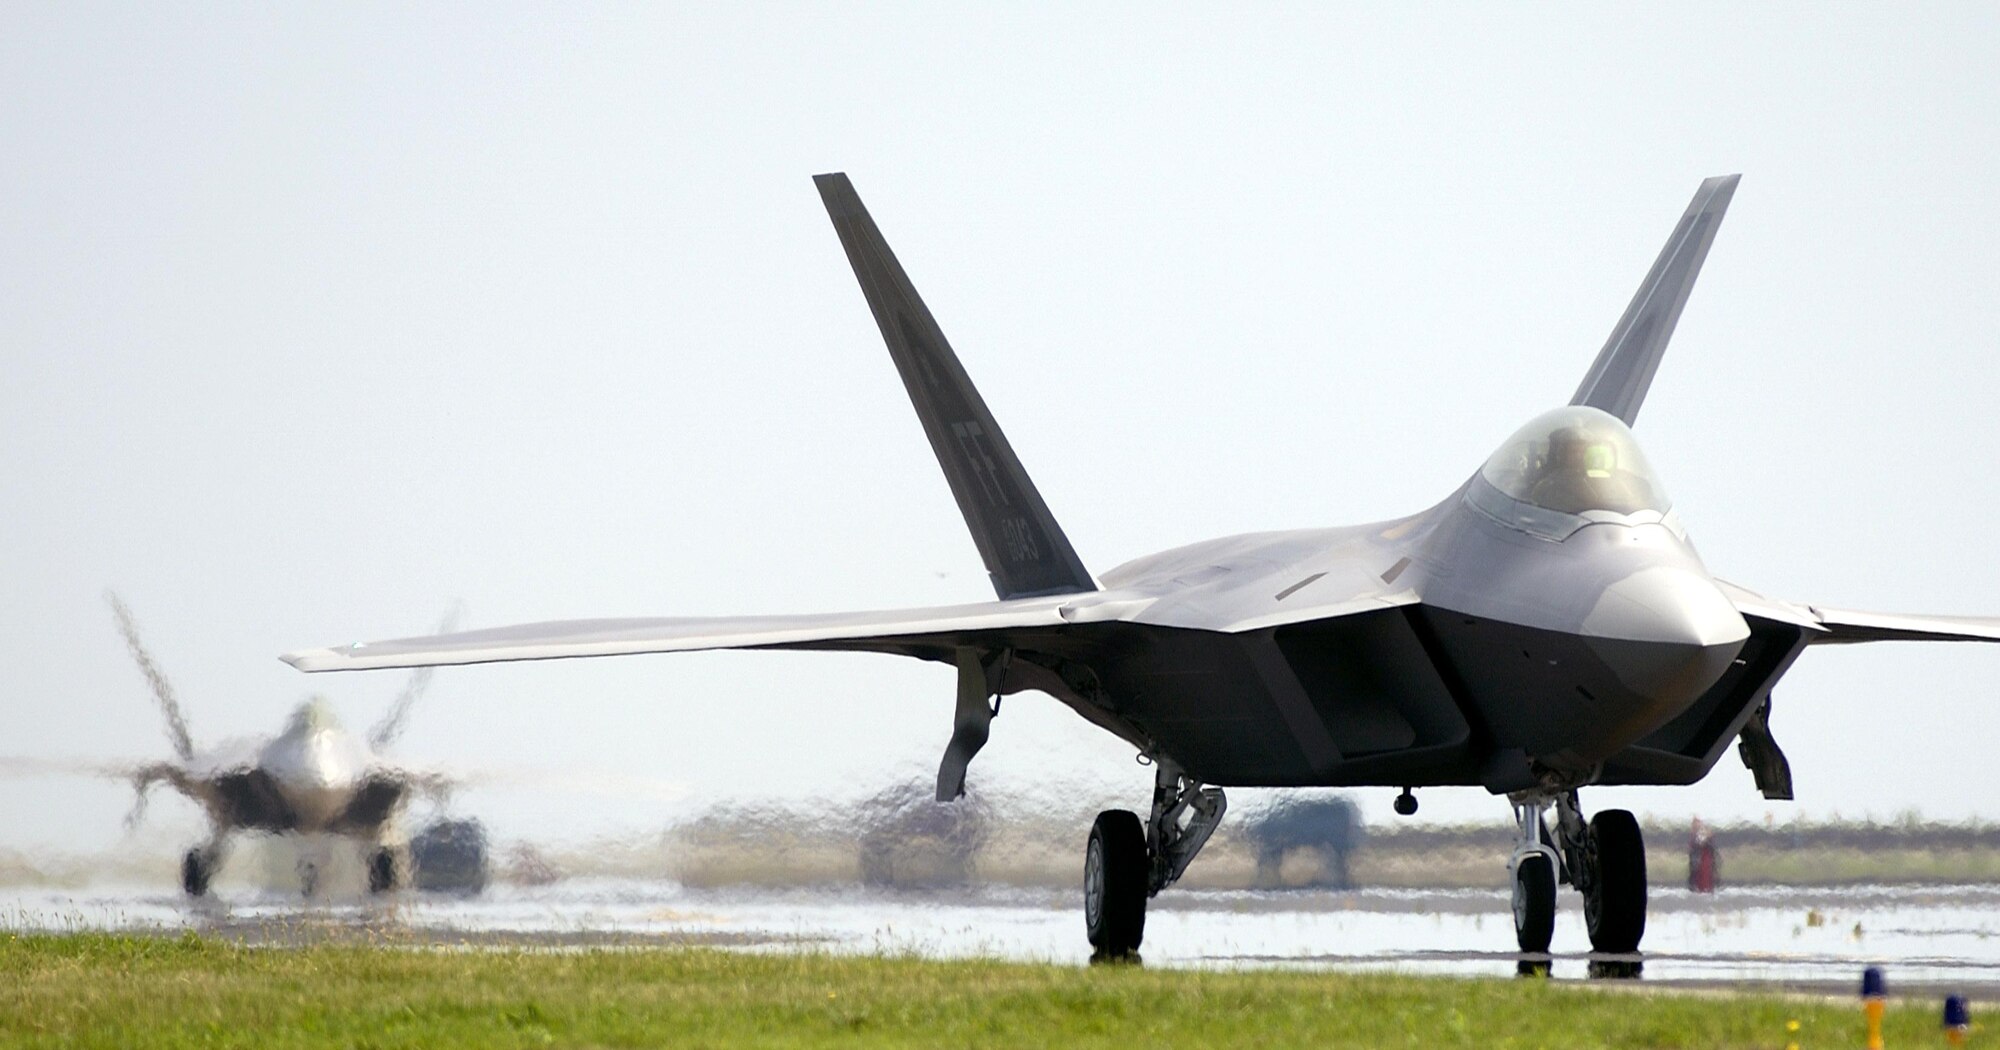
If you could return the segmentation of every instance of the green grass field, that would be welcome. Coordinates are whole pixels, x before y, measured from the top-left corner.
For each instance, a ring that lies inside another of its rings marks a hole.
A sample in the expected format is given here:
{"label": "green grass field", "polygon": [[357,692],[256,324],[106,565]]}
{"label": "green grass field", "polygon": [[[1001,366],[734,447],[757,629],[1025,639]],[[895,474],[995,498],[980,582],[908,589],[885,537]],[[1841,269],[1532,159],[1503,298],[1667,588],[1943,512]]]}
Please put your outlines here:
{"label": "green grass field", "polygon": [[[1847,1047],[1861,1044],[1861,1011],[1851,1002],[1677,993],[1521,979],[1465,980],[1292,972],[1204,972],[799,954],[756,954],[697,948],[458,950],[348,944],[262,949],[196,937],[0,935],[0,1047],[469,1047],[816,1046],[1387,1047]],[[1915,1003],[1889,1011],[1890,1047],[1943,1045],[1930,1006]]]}

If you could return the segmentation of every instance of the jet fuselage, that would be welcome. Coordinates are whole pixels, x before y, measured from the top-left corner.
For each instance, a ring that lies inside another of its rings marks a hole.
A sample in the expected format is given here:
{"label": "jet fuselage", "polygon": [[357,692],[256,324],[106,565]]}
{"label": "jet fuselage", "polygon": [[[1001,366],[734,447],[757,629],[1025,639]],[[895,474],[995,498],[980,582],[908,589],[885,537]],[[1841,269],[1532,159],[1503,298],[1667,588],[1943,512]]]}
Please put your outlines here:
{"label": "jet fuselage", "polygon": [[[1723,678],[1749,637],[1749,627],[1694,551],[1628,428],[1601,410],[1570,406],[1538,417],[1452,496],[1419,515],[1374,526],[1230,537],[1140,559],[1104,574],[1105,589],[1073,601],[1067,616],[1084,623],[1112,610],[1127,627],[1225,627],[1222,635],[1180,630],[1148,640],[1109,630],[1097,652],[1075,656],[1099,672],[1102,688],[1077,697],[1103,705],[1204,782],[1222,784],[1399,784],[1478,783],[1497,789],[1602,776],[1602,764],[1688,711]],[[1555,463],[1563,434],[1587,433],[1594,462]],[[1326,619],[1298,621],[1298,606],[1326,605]],[[1249,630],[1262,615],[1276,626]]]}
{"label": "jet fuselage", "polygon": [[150,778],[166,780],[207,807],[218,831],[249,830],[269,832],[379,834],[407,793],[407,784],[383,773],[366,742],[343,728],[322,699],[313,698],[296,709],[285,730],[249,754],[215,755],[182,768],[156,767]]}

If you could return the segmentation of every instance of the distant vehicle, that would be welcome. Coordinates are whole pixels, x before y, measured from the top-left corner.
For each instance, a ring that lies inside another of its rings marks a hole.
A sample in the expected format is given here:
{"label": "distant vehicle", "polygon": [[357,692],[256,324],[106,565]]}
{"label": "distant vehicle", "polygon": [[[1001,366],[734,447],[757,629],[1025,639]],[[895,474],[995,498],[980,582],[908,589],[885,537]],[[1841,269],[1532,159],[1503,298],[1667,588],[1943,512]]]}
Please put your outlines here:
{"label": "distant vehicle", "polygon": [[930,785],[918,782],[903,782],[884,789],[862,805],[859,850],[861,882],[874,888],[929,889],[966,885],[976,876],[976,857],[990,835],[993,818],[983,803],[967,797],[948,802],[938,802]]}
{"label": "distant vehicle", "polygon": [[479,820],[443,818],[432,822],[411,838],[409,849],[415,888],[423,891],[471,896],[482,893],[487,887],[491,874],[487,836]]}
{"label": "distant vehicle", "polygon": [[[139,797],[131,821],[139,819],[150,787],[164,782],[202,806],[209,818],[209,839],[183,854],[180,883],[188,896],[206,896],[234,835],[249,832],[298,835],[328,833],[354,841],[364,850],[368,890],[378,894],[406,884],[410,870],[409,842],[401,821],[408,801],[416,792],[440,793],[447,786],[443,778],[393,763],[378,753],[398,735],[410,711],[430,683],[429,669],[419,669],[365,739],[349,732],[339,723],[326,699],[316,696],[298,706],[281,734],[261,740],[242,741],[197,752],[173,686],[141,641],[133,615],[116,593],[107,595],[120,631],[163,713],[176,758],[144,765],[131,774]],[[309,895],[316,891],[320,871],[307,854],[299,862],[300,888]]]}
{"label": "distant vehicle", "polygon": [[[1702,779],[1735,739],[1765,797],[1791,798],[1790,770],[1770,731],[1771,689],[1809,645],[1897,640],[2000,641],[2000,619],[1853,612],[1769,598],[1712,576],[1631,429],[1737,186],[1738,175],[1704,180],[1567,405],[1534,416],[1436,505],[1393,521],[1229,536],[1143,557],[1095,576],[1086,569],[845,174],[814,179],[845,253],[988,571],[999,601],[920,609],[760,617],[629,619],[545,623],[293,652],[285,658],[304,671],[327,671],[717,649],[858,650],[936,661],[958,670],[952,734],[938,773],[938,798],[956,798],[1004,694],[1040,690],[1132,745],[1155,769],[1149,817],[1120,809],[1099,814],[1085,848],[1084,911],[1089,942],[1104,956],[1126,955],[1140,946],[1148,898],[1178,880],[1226,812],[1221,785],[1276,787],[1400,786],[1399,812],[1415,811],[1414,786],[1475,785],[1510,801],[1519,833],[1509,861],[1518,946],[1527,954],[1549,949],[1559,880],[1579,889],[1591,945],[1602,954],[1635,952],[1646,928],[1647,874],[1641,831],[1631,812],[1611,808],[1586,820],[1577,793],[1594,785],[1686,785]],[[1336,352],[1318,383],[1326,413],[1378,412],[1385,421],[1381,448],[1337,453],[1381,462],[1440,423],[1421,416],[1428,388],[1513,367],[1476,349],[1464,374],[1361,389],[1343,381]],[[1299,449],[1274,414],[1269,442],[1245,454],[1309,487],[1327,487],[1326,452]],[[1910,536],[1896,536],[1879,554],[1948,570],[1953,551],[1923,560]],[[1023,397],[1072,382],[1059,372],[1014,375]],[[1068,392],[1069,403],[1115,412],[1114,391]],[[1450,289],[1425,290],[1440,305]]]}
{"label": "distant vehicle", "polygon": [[1257,885],[1261,888],[1277,888],[1284,884],[1279,870],[1286,856],[1298,850],[1313,853],[1320,860],[1320,874],[1307,885],[1335,889],[1350,889],[1353,885],[1349,866],[1350,854],[1359,846],[1364,833],[1358,808],[1346,797],[1289,796],[1251,819],[1244,833],[1257,854]]}

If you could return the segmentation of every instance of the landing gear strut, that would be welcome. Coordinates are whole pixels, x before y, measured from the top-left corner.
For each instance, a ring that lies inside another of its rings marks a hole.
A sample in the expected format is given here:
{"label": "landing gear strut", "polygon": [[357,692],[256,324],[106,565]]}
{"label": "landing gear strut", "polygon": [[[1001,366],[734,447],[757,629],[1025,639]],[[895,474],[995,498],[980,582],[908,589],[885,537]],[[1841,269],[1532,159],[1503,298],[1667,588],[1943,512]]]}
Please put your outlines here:
{"label": "landing gear strut", "polygon": [[1525,953],[1547,953],[1552,939],[1559,865],[1556,851],[1547,843],[1548,835],[1541,816],[1543,804],[1540,800],[1516,801],[1514,808],[1521,839],[1509,859],[1513,915],[1519,949]]}
{"label": "landing gear strut", "polygon": [[1158,759],[1152,812],[1143,827],[1137,815],[1125,810],[1104,811],[1095,819],[1087,848],[1084,885],[1086,929],[1097,959],[1131,958],[1143,940],[1146,900],[1178,879],[1205,844],[1226,811],[1226,800],[1221,788],[1206,787],[1188,777],[1173,762]]}
{"label": "landing gear strut", "polygon": [[[1517,939],[1522,952],[1546,953],[1552,936],[1557,876],[1574,886],[1583,897],[1586,923],[1593,951],[1606,954],[1636,953],[1645,929],[1647,902],[1646,867],[1642,833],[1633,814],[1624,810],[1604,810],[1585,823],[1574,790],[1547,794],[1534,793],[1514,797],[1514,807],[1521,838],[1510,860]],[[1557,814],[1555,842],[1552,846],[1542,812],[1553,803]]]}

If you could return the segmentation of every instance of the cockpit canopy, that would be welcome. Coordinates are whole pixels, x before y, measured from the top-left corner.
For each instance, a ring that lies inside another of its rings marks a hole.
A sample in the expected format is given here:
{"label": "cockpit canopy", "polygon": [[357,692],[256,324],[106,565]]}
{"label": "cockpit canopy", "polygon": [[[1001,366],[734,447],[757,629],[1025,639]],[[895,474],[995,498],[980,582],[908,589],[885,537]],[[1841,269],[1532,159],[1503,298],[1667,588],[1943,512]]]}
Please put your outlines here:
{"label": "cockpit canopy", "polygon": [[341,729],[340,724],[329,701],[322,695],[313,695],[294,710],[286,727],[289,734],[306,734]]}
{"label": "cockpit canopy", "polygon": [[1516,432],[1483,466],[1470,494],[1474,505],[1507,525],[1559,539],[1591,520],[1663,520],[1672,504],[1629,428],[1615,416],[1588,406],[1567,406],[1540,415]]}

